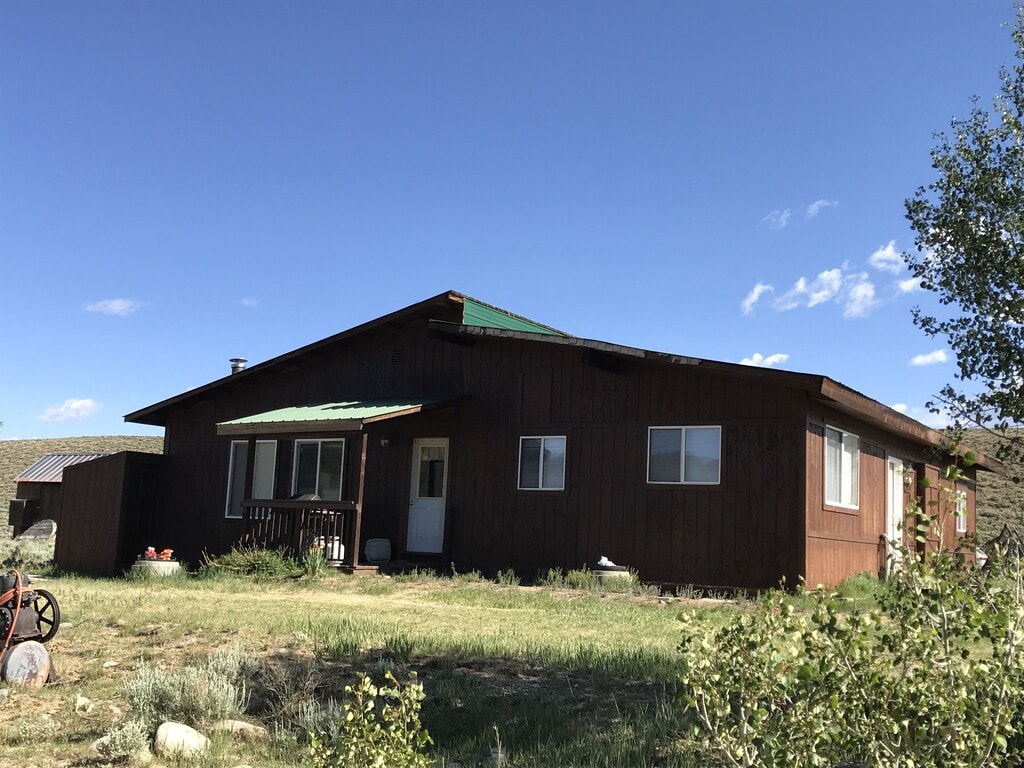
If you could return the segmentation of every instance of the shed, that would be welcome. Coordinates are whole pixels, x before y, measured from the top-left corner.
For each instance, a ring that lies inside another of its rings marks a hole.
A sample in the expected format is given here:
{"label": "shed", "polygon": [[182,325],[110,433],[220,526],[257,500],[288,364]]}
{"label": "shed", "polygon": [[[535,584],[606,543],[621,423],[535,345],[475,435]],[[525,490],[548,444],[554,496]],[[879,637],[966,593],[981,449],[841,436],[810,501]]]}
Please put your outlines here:
{"label": "shed", "polygon": [[68,467],[90,461],[109,454],[102,452],[82,452],[58,452],[46,453],[23,472],[14,480],[17,485],[17,498],[10,500],[8,525],[13,526],[13,535],[18,536],[39,520],[50,519],[60,523],[59,519],[62,493],[63,471]]}

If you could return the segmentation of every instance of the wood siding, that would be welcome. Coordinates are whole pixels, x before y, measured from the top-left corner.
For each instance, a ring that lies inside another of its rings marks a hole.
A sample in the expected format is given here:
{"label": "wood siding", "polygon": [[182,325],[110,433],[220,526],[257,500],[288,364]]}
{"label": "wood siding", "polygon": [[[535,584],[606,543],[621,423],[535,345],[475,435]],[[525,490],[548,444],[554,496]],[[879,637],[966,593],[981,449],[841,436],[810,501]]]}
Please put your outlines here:
{"label": "wood siding", "polygon": [[[397,557],[404,549],[408,511],[411,443],[417,437],[450,438],[445,550],[437,562],[490,572],[511,567],[526,579],[550,567],[579,568],[604,556],[637,569],[643,580],[716,586],[769,587],[784,577],[793,584],[803,565],[805,425],[804,395],[757,376],[722,375],[692,366],[632,359],[596,360],[577,348],[508,339],[479,339],[469,345],[433,335],[421,322],[321,347],[302,364],[282,365],[207,392],[203,401],[174,409],[168,419],[159,540],[196,560],[202,551],[223,552],[241,535],[241,522],[224,519],[230,438],[216,436],[215,423],[281,407],[384,397],[468,397],[459,406],[370,425],[362,539],[388,537]],[[715,486],[661,486],[646,483],[647,433],[651,426],[721,425],[722,429],[722,484]],[[567,443],[566,485],[563,491],[517,491],[519,437],[526,435],[565,435]],[[278,435],[276,498],[290,495],[293,435]],[[349,442],[346,497],[351,499],[355,448]]]}
{"label": "wood siding", "polygon": [[[808,585],[834,586],[850,575],[863,572],[878,573],[884,566],[885,548],[883,539],[887,532],[887,458],[892,456],[903,460],[905,465],[902,495],[905,513],[913,500],[930,510],[929,502],[938,497],[934,487],[938,483],[939,469],[937,461],[922,447],[819,404],[815,404],[809,411],[806,435],[807,558],[804,570]],[[847,509],[827,504],[825,500],[825,426],[857,435],[860,441],[859,503],[856,509]],[[966,468],[970,480],[960,487],[968,493],[968,532],[974,532],[974,469]],[[963,535],[955,535],[952,514],[943,514],[946,546],[954,545]],[[913,548],[913,519],[904,522],[904,541]],[[920,479],[926,475],[933,484],[932,490],[924,490]]]}
{"label": "wood siding", "polygon": [[159,508],[158,482],[162,456],[132,452],[122,452],[64,468],[62,503],[54,556],[56,565],[69,571],[108,576],[124,570],[146,546],[164,547],[162,541],[154,537],[152,510]]}

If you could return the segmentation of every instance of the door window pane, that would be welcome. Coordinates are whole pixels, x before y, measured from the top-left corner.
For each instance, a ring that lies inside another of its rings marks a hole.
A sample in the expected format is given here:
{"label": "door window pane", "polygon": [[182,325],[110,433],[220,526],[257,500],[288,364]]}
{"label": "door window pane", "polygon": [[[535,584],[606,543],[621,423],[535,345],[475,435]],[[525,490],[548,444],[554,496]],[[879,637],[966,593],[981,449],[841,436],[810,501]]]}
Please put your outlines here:
{"label": "door window pane", "polygon": [[319,442],[299,442],[296,449],[296,467],[293,493],[298,495],[311,494],[317,493],[317,483],[319,456]]}
{"label": "door window pane", "polygon": [[422,446],[419,451],[418,498],[443,498],[445,494],[444,482],[445,478],[446,448],[442,446]]}

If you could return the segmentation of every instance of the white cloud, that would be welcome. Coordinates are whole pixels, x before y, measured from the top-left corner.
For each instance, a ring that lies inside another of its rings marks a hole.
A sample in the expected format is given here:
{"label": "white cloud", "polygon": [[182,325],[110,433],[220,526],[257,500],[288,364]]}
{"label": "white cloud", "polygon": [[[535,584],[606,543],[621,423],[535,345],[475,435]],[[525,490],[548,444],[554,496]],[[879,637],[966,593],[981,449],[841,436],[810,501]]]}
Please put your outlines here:
{"label": "white cloud", "polygon": [[789,291],[776,299],[771,305],[778,311],[785,311],[801,306],[812,307],[830,300],[839,294],[842,287],[842,272],[840,268],[822,271],[812,282],[801,276]]}
{"label": "white cloud", "polygon": [[58,406],[50,406],[38,418],[45,421],[75,421],[87,418],[98,412],[100,405],[93,400],[86,398],[84,399],[68,399]]}
{"label": "white cloud", "polygon": [[917,277],[909,278],[905,280],[898,281],[897,287],[900,294],[923,290],[921,286],[922,279]]}
{"label": "white cloud", "polygon": [[764,356],[755,351],[750,357],[744,358],[740,361],[740,365],[745,365],[757,367],[771,367],[778,364],[784,363],[789,359],[789,355],[784,353],[776,353],[766,356]]}
{"label": "white cloud", "polygon": [[792,214],[792,209],[788,208],[783,210],[773,210],[762,219],[762,223],[767,222],[770,228],[774,230],[780,230],[785,228],[788,224]]}
{"label": "white cloud", "polygon": [[869,256],[868,261],[870,266],[879,271],[888,272],[894,274],[899,274],[904,268],[904,261],[902,256],[895,246],[895,240],[891,240],[888,244],[880,247]]}
{"label": "white cloud", "polygon": [[948,352],[944,349],[940,349],[929,353],[919,354],[915,356],[910,360],[909,365],[914,366],[925,366],[948,362]]}
{"label": "white cloud", "polygon": [[905,403],[893,403],[890,407],[894,410],[900,413],[907,413],[909,406]]}
{"label": "white cloud", "polygon": [[741,303],[741,308],[744,315],[750,314],[753,310],[753,307],[763,294],[775,291],[772,285],[758,282],[748,294]]}
{"label": "white cloud", "polygon": [[805,211],[805,218],[808,220],[814,219],[823,208],[838,206],[838,202],[823,199],[819,199],[806,206]]}
{"label": "white cloud", "polygon": [[128,316],[134,313],[142,306],[142,302],[134,299],[118,298],[98,301],[84,306],[85,311],[108,315],[121,316]]}
{"label": "white cloud", "polygon": [[875,294],[875,287],[867,278],[866,272],[852,277],[852,284],[846,295],[843,312],[843,316],[849,318],[867,316],[878,304]]}
{"label": "white cloud", "polygon": [[246,297],[240,300],[241,306],[248,308],[252,308],[256,307],[259,303],[258,299],[254,297]]}

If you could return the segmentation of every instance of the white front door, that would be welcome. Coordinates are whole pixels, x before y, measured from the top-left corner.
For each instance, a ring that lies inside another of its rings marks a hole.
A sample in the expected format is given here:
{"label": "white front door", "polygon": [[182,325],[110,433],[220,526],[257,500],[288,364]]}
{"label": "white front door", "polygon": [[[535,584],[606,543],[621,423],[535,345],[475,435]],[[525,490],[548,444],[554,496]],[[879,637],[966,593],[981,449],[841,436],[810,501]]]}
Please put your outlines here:
{"label": "white front door", "polygon": [[443,552],[448,456],[448,438],[422,438],[413,440],[407,544],[406,551],[420,553],[439,553]]}
{"label": "white front door", "polygon": [[890,545],[889,553],[893,562],[898,562],[899,554],[895,547],[901,546],[904,541],[904,533],[903,529],[905,512],[904,503],[904,462],[900,459],[890,456],[887,460],[887,477],[886,538],[896,546]]}

